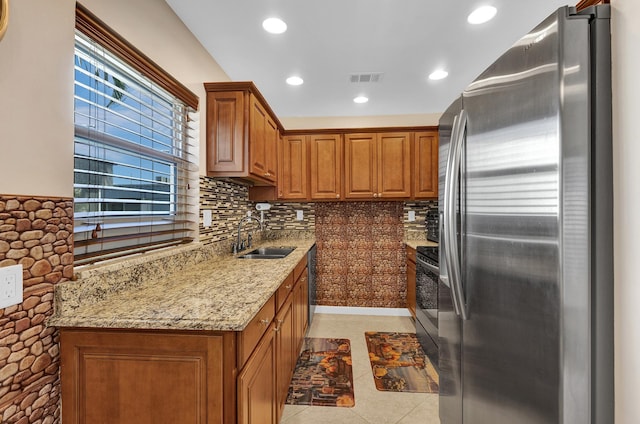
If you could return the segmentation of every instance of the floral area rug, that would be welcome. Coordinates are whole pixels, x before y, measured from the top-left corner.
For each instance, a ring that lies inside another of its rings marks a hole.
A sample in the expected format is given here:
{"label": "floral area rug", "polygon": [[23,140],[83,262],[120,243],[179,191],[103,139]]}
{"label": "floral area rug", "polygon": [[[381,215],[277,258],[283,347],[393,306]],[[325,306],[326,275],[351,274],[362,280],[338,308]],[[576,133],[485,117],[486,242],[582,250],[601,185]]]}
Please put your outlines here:
{"label": "floral area rug", "polygon": [[287,404],[298,405],[354,407],[353,379],[350,340],[346,339],[316,338],[305,338],[302,352],[298,359],[289,389]]}
{"label": "floral area rug", "polygon": [[366,332],[365,336],[375,384],[377,389],[381,391],[438,393],[438,375],[434,367],[424,353],[417,339],[415,334],[409,333],[381,332]]}

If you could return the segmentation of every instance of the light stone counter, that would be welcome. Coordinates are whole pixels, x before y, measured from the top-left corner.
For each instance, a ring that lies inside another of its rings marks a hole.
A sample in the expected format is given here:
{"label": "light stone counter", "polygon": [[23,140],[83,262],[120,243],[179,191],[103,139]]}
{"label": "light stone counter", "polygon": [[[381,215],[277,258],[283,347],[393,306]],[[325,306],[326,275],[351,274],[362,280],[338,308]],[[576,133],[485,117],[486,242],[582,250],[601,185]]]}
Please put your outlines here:
{"label": "light stone counter", "polygon": [[[146,269],[139,264],[136,271],[128,272],[133,283],[127,288],[127,281],[82,285],[82,280],[62,283],[56,289],[56,310],[46,325],[62,327],[121,328],[219,331],[240,331],[247,325],[314,244],[315,239],[301,239],[284,238],[265,242],[259,246],[296,246],[295,250],[283,259],[238,259],[230,255],[214,257],[182,267],[179,271],[170,272],[162,263],[154,270],[147,266],[146,273],[156,274],[140,280],[140,276],[132,275]],[[193,252],[181,252],[186,257],[196,256],[200,253],[192,248]]]}
{"label": "light stone counter", "polygon": [[411,240],[405,239],[405,244],[410,247],[414,249],[415,249],[420,246],[438,246],[438,243],[424,239],[422,240]]}

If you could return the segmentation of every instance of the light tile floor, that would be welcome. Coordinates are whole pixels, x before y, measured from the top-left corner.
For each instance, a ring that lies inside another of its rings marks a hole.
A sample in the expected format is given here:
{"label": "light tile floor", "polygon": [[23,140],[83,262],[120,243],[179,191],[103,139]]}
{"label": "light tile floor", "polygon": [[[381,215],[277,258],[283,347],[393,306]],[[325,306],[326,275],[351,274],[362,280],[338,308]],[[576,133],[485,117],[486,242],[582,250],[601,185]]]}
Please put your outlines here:
{"label": "light tile floor", "polygon": [[440,424],[438,416],[438,394],[402,393],[379,391],[375,388],[364,335],[365,331],[381,331],[414,332],[416,328],[409,317],[316,314],[308,333],[307,337],[348,338],[351,342],[354,385],[355,406],[351,408],[289,405],[285,405],[281,424],[312,424],[329,423],[352,424]]}

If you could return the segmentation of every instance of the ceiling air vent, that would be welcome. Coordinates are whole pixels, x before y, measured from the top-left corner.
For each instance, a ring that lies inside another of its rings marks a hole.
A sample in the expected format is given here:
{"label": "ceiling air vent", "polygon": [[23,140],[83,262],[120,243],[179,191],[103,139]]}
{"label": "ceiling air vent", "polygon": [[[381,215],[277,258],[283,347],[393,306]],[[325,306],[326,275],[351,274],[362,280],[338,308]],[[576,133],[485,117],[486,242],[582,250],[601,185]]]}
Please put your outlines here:
{"label": "ceiling air vent", "polygon": [[383,77],[384,73],[380,72],[375,73],[368,73],[354,74],[350,74],[350,83],[376,83],[381,81]]}

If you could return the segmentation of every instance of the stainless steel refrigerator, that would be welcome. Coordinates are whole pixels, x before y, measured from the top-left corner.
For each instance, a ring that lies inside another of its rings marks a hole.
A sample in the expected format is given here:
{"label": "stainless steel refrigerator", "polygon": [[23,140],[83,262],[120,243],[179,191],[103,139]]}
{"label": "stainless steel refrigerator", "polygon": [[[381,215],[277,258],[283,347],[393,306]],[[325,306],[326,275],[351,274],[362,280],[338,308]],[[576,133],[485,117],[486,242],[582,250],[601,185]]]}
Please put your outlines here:
{"label": "stainless steel refrigerator", "polygon": [[569,7],[560,8],[519,41],[465,89],[440,120],[440,186],[439,209],[442,228],[440,239],[440,297],[439,321],[440,424],[613,424],[613,287],[610,14],[609,5],[589,8],[579,13]]}

